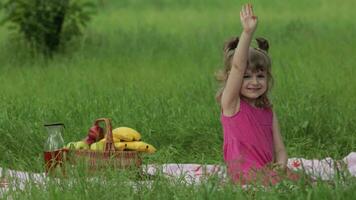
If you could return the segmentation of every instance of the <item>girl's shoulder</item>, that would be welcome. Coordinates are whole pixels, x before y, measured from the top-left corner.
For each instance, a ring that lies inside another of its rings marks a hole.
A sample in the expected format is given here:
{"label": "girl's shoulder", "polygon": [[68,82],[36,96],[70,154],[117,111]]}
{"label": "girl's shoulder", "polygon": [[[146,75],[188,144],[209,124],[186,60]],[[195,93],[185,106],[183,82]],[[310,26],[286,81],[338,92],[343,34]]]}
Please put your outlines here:
{"label": "girl's shoulder", "polygon": [[220,107],[221,111],[221,118],[224,119],[230,119],[238,117],[242,111],[243,109],[244,111],[244,104],[243,106],[241,105],[245,103],[242,103],[241,99],[238,100],[240,101],[238,101],[235,113],[231,115],[228,115],[224,114],[223,109],[224,108]]}
{"label": "girl's shoulder", "polygon": [[259,116],[268,118],[273,117],[273,111],[272,107],[265,108],[261,108],[250,105],[247,101],[240,98],[238,104],[238,111],[234,114],[230,116],[225,116],[221,107],[221,117],[224,118],[235,118],[241,115],[257,115]]}

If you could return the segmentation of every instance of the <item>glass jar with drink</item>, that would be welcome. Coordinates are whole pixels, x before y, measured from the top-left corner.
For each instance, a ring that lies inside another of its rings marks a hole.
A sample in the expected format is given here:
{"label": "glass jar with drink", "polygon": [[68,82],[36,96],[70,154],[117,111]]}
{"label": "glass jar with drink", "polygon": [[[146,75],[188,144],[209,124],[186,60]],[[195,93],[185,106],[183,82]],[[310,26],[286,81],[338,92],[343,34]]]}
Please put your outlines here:
{"label": "glass jar with drink", "polygon": [[64,124],[62,123],[48,123],[44,125],[47,131],[48,136],[45,142],[44,147],[44,155],[45,167],[45,171],[47,175],[52,175],[56,176],[65,174],[65,170],[64,166],[65,156],[66,151],[63,149],[64,145],[64,141],[62,135],[64,131]]}

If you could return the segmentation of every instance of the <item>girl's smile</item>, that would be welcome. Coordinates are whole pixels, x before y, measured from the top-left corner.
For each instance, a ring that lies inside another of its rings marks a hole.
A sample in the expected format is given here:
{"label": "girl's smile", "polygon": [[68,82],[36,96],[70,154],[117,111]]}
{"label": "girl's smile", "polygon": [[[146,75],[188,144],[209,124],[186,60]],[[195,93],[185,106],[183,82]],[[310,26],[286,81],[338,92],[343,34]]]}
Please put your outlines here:
{"label": "girl's smile", "polygon": [[252,72],[251,70],[247,69],[244,75],[241,90],[241,96],[245,98],[250,100],[254,100],[256,99],[265,93],[267,89],[267,75],[265,71],[260,70],[256,72]]}

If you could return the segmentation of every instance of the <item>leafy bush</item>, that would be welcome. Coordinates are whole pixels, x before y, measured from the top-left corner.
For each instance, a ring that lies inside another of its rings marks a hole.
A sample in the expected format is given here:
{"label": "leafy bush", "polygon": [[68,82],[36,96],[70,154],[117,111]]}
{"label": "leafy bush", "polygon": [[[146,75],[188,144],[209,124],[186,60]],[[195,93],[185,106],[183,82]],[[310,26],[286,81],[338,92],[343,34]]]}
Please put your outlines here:
{"label": "leafy bush", "polygon": [[1,7],[4,12],[4,17],[0,24],[9,24],[8,28],[16,31],[23,35],[26,41],[29,42],[33,49],[38,50],[46,55],[51,55],[58,50],[59,46],[62,45],[76,37],[82,34],[82,30],[90,20],[95,7],[93,3],[79,0],[5,0]]}

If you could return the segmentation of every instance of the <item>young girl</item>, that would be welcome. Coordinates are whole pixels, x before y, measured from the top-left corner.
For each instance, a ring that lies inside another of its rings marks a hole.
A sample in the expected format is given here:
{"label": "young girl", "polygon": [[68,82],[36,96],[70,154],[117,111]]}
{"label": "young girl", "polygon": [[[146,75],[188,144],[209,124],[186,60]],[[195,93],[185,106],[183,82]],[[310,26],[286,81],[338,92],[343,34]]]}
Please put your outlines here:
{"label": "young girl", "polygon": [[[217,97],[222,110],[221,121],[224,133],[224,159],[227,165],[229,175],[234,182],[245,184],[261,180],[263,184],[274,184],[278,182],[282,179],[277,171],[286,171],[287,155],[280,132],[277,117],[267,96],[268,92],[272,85],[271,66],[271,60],[268,54],[269,43],[264,39],[260,38],[256,39],[259,48],[254,48],[250,47],[253,36],[257,26],[257,17],[253,14],[252,5],[248,4],[243,6],[240,14],[240,18],[243,30],[240,37],[229,41],[225,46],[224,50],[225,68],[219,75],[218,80],[222,81],[224,85],[222,89],[218,92]],[[288,170],[289,178],[297,179],[290,174]]]}

